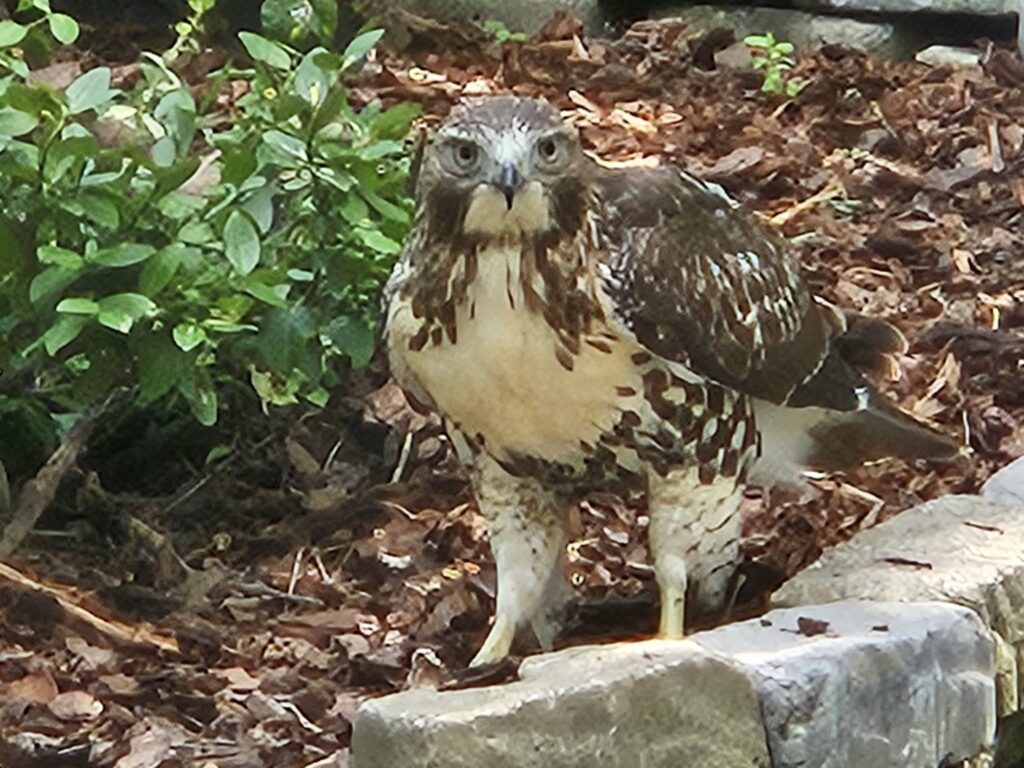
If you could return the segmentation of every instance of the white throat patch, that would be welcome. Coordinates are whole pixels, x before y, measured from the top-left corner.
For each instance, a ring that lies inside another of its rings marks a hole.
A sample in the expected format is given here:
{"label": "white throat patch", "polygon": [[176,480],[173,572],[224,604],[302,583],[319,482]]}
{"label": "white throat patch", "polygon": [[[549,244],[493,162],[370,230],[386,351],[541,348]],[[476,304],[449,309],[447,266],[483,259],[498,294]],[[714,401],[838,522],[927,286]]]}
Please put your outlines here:
{"label": "white throat patch", "polygon": [[536,181],[529,181],[516,192],[511,209],[507,204],[504,194],[492,185],[482,184],[474,190],[462,227],[466,234],[483,235],[496,238],[509,237],[516,239],[524,235],[533,235],[548,231],[551,224],[549,205],[542,185]]}

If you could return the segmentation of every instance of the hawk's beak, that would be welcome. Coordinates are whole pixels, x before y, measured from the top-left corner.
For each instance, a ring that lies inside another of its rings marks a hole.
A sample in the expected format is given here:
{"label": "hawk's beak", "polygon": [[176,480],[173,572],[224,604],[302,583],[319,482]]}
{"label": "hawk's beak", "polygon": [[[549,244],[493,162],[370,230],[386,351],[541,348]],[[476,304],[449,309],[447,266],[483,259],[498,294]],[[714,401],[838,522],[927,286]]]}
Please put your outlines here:
{"label": "hawk's beak", "polygon": [[497,175],[492,183],[504,194],[509,210],[512,207],[515,193],[519,187],[521,182],[521,177],[514,163],[506,162],[501,165]]}

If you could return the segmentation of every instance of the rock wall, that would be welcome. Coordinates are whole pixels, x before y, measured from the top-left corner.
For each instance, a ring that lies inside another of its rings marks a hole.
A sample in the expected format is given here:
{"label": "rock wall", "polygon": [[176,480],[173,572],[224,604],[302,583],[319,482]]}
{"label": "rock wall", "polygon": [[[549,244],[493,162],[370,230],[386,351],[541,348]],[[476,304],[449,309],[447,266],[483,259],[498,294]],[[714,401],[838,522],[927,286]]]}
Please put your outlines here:
{"label": "rock wall", "polygon": [[1021,709],[1021,687],[1024,682],[1024,505],[1015,501],[1024,491],[1024,459],[995,476],[981,496],[950,496],[921,505],[860,534],[830,551],[772,595],[774,610],[757,619],[729,625],[679,641],[652,641],[577,647],[529,658],[521,665],[519,682],[461,691],[412,690],[365,703],[356,719],[353,737],[354,768],[503,767],[532,768],[591,765],[656,768],[690,765],[712,768],[935,768],[973,759],[970,766],[989,766],[998,725],[996,768],[1024,766],[1024,713]]}

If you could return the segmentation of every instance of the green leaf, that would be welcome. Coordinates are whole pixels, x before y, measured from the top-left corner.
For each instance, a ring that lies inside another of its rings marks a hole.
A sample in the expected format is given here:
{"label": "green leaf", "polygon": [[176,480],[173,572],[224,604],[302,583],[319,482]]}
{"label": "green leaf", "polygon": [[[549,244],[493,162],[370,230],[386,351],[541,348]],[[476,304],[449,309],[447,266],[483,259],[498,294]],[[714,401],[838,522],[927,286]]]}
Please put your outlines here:
{"label": "green leaf", "polygon": [[192,322],[179,323],[173,330],[173,338],[176,345],[184,352],[189,352],[199,346],[207,340],[207,335],[204,328]]}
{"label": "green leaf", "polygon": [[53,13],[46,18],[52,35],[59,42],[66,45],[73,43],[77,38],[79,34],[79,26],[76,20],[67,14],[59,13]]}
{"label": "green leaf", "polygon": [[56,265],[72,269],[77,269],[81,267],[84,262],[82,257],[76,252],[56,246],[48,244],[44,244],[37,248],[37,257],[40,263],[50,265]]}
{"label": "green leaf", "polygon": [[69,285],[79,276],[79,270],[60,266],[52,266],[41,272],[32,279],[29,288],[30,301],[35,305],[39,305],[45,299],[52,297]]}
{"label": "green leaf", "polygon": [[367,55],[372,48],[377,44],[384,34],[383,28],[366,32],[353,39],[346,48],[343,54],[344,61],[343,68],[347,69]]}
{"label": "green leaf", "polygon": [[296,70],[293,82],[293,92],[314,107],[318,107],[325,99],[335,79],[334,73],[324,70],[317,62],[319,55],[325,52],[323,48],[315,48],[304,56]]}
{"label": "green leaf", "polygon": [[116,230],[120,224],[120,214],[119,203],[123,205],[123,199],[108,189],[94,188],[96,189],[83,189],[80,194],[80,200],[84,207],[84,215],[90,220],[101,227],[111,230]]}
{"label": "green leaf", "polygon": [[111,70],[107,67],[97,67],[86,72],[69,85],[65,92],[70,114],[75,115],[90,110],[96,109],[110,100],[117,92],[110,88]]}
{"label": "green leaf", "polygon": [[120,245],[98,251],[93,255],[91,260],[100,265],[111,267],[122,267],[127,266],[145,261],[157,251],[153,246],[137,243],[124,243]]}
{"label": "green leaf", "polygon": [[0,110],[0,137],[14,137],[21,136],[28,133],[34,129],[38,123],[38,119],[35,117],[22,111],[9,107],[2,107]]}
{"label": "green leaf", "polygon": [[283,406],[293,404],[297,402],[294,392],[289,391],[288,385],[282,382],[272,373],[259,371],[254,366],[250,366],[250,381],[261,402],[264,413],[267,413],[267,405]]}
{"label": "green leaf", "polygon": [[265,235],[269,232],[273,224],[274,216],[274,185],[269,183],[254,192],[243,204],[244,208],[252,217],[260,233]]}
{"label": "green leaf", "polygon": [[216,423],[218,406],[217,395],[209,379],[209,375],[204,371],[195,371],[195,374],[180,381],[177,387],[188,403],[196,419],[204,426],[212,426]]}
{"label": "green leaf", "polygon": [[401,250],[401,245],[395,241],[376,230],[360,230],[359,235],[364,244],[376,251],[385,255],[393,255],[398,254]]}
{"label": "green leaf", "polygon": [[338,211],[348,223],[354,226],[359,224],[369,217],[369,207],[362,198],[356,195],[348,195],[338,207]]}
{"label": "green leaf", "polygon": [[52,13],[51,9],[50,0],[20,0],[16,11],[20,12],[28,10],[33,8],[42,11],[47,14]]}
{"label": "green leaf", "polygon": [[105,297],[98,302],[99,308],[98,321],[104,326],[126,334],[130,331],[136,321],[156,309],[156,305],[148,297],[135,293],[121,293]]}
{"label": "green leaf", "polygon": [[241,275],[247,275],[258,265],[260,257],[260,242],[258,234],[250,217],[239,209],[231,211],[225,225],[223,235],[225,247],[225,255],[237,273]]}
{"label": "green leaf", "polygon": [[189,255],[198,255],[199,251],[182,243],[174,243],[157,252],[154,256],[147,260],[139,276],[139,289],[143,294],[153,297],[159,294],[169,283],[177,271],[184,258]]}
{"label": "green leaf", "polygon": [[301,139],[291,135],[275,129],[265,132],[262,137],[264,142],[275,149],[289,156],[305,161],[308,159],[308,156],[305,142]]}
{"label": "green leaf", "polygon": [[164,136],[156,141],[150,150],[150,154],[154,163],[158,166],[164,168],[171,166],[176,158],[176,149],[174,140],[168,136]]}
{"label": "green leaf", "polygon": [[411,102],[403,102],[392,107],[379,114],[373,121],[371,127],[373,135],[377,138],[398,140],[404,138],[409,131],[413,121],[422,113],[422,107],[418,104]]}
{"label": "green leaf", "polygon": [[261,19],[263,30],[277,38],[298,44],[313,35],[325,44],[332,42],[337,24],[338,9],[336,0],[264,0],[261,10]]}
{"label": "green leaf", "polygon": [[100,310],[99,305],[91,299],[75,297],[77,298],[65,298],[56,306],[56,311],[60,313],[92,316],[98,314]]}
{"label": "green leaf", "polygon": [[280,285],[271,287],[255,279],[247,279],[242,286],[243,290],[247,293],[265,303],[275,307],[285,308],[289,305],[285,299],[288,285]]}
{"label": "green leaf", "polygon": [[328,336],[338,349],[349,357],[354,367],[364,367],[369,361],[373,353],[375,336],[374,331],[362,317],[342,316],[331,322],[327,329]]}
{"label": "green leaf", "polygon": [[0,23],[0,48],[10,47],[19,43],[23,40],[29,31],[29,27],[10,20],[2,20]]}
{"label": "green leaf", "polygon": [[410,220],[409,214],[402,208],[392,203],[366,188],[360,190],[366,202],[385,218],[400,224],[407,225]]}
{"label": "green leaf", "polygon": [[88,321],[88,317],[76,316],[62,316],[43,334],[43,341],[47,354],[52,357],[78,337]]}
{"label": "green leaf", "polygon": [[204,222],[200,222],[192,221],[185,224],[178,232],[178,238],[181,242],[197,245],[208,245],[216,240],[216,236],[211,226]]}
{"label": "green leaf", "polygon": [[283,46],[260,35],[251,32],[243,31],[238,33],[239,39],[249,55],[256,61],[262,62],[275,69],[286,70],[291,69],[291,58],[287,50]]}
{"label": "green leaf", "polygon": [[220,444],[215,446],[209,451],[205,460],[205,465],[209,466],[229,456],[234,452],[233,447],[229,444]]}
{"label": "green leaf", "polygon": [[164,395],[180,383],[181,379],[190,378],[192,374],[192,363],[189,356],[182,352],[171,341],[166,332],[145,334],[141,339],[137,352],[139,367],[139,399],[144,404],[152,402]]}

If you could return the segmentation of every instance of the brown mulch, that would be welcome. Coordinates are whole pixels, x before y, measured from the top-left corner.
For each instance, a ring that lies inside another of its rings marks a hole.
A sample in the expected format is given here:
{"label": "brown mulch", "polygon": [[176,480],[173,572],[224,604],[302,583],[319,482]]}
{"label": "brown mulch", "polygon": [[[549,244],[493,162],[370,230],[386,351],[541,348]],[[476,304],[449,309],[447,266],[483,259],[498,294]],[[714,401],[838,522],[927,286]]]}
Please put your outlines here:
{"label": "brown mulch", "polygon": [[[409,413],[392,384],[354,404],[289,424],[223,472],[204,472],[167,498],[141,499],[104,490],[96,475],[86,478],[74,499],[79,515],[65,530],[33,538],[0,574],[0,764],[7,766],[347,766],[351,721],[360,700],[413,685],[475,683],[460,672],[482,638],[493,606],[494,575],[481,519],[436,427]],[[572,21],[561,17],[532,42],[431,49],[430,36],[407,35],[402,52],[381,57],[354,87],[354,99],[413,100],[425,105],[424,125],[436,123],[460,97],[506,91],[544,96],[562,108],[595,155],[620,162],[673,161],[715,182],[784,231],[816,292],[841,305],[890,319],[905,331],[913,346],[884,388],[906,408],[959,436],[970,450],[949,464],[878,463],[854,473],[813,478],[807,489],[750,496],[745,584],[735,616],[757,613],[768,590],[815,559],[823,549],[922,500],[953,492],[975,492],[993,471],[1024,453],[1024,64],[1006,49],[990,49],[981,67],[954,70],[883,61],[835,48],[801,59],[793,75],[810,82],[795,100],[785,102],[762,95],[752,69],[713,66],[728,38],[694,38],[672,22],[638,24],[615,43],[583,39]],[[562,642],[644,635],[653,627],[654,603],[643,510],[626,500],[598,497],[581,506],[568,562],[582,605]]]}

